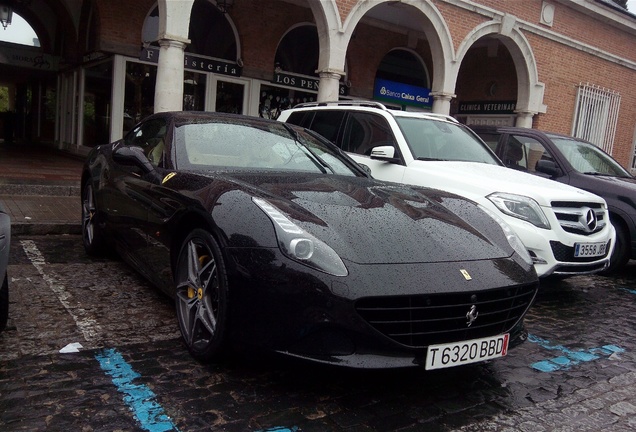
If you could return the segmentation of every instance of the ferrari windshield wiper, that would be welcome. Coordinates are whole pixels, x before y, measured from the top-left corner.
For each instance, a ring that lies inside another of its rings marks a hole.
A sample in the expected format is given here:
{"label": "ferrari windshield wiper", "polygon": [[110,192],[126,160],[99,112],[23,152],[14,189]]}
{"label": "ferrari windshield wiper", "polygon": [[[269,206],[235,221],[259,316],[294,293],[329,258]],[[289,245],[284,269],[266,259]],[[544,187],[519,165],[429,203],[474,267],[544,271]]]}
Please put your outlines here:
{"label": "ferrari windshield wiper", "polygon": [[306,153],[309,158],[324,175],[328,172],[324,169],[327,168],[333,173],[335,172],[332,167],[319,156],[308,147],[302,144],[300,137],[295,129],[286,123],[282,123],[284,127],[288,130],[297,146]]}

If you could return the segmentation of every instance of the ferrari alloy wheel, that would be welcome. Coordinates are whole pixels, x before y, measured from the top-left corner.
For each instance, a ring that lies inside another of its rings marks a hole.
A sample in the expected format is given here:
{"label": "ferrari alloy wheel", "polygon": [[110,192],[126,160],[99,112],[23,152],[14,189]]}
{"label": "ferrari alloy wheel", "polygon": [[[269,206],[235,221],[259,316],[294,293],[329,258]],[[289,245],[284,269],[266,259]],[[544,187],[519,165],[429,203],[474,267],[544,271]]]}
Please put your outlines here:
{"label": "ferrari alloy wheel", "polygon": [[89,180],[85,184],[83,189],[82,204],[82,232],[84,248],[89,255],[99,256],[105,254],[105,243],[99,227],[96,222],[95,216],[97,211],[93,188]]}
{"label": "ferrari alloy wheel", "polygon": [[206,230],[196,229],[186,239],[181,248],[177,261],[175,274],[176,290],[176,310],[181,333],[190,352],[195,358],[204,361],[209,361],[216,358],[221,354],[226,330],[227,312],[227,277],[219,246],[211,235]]}

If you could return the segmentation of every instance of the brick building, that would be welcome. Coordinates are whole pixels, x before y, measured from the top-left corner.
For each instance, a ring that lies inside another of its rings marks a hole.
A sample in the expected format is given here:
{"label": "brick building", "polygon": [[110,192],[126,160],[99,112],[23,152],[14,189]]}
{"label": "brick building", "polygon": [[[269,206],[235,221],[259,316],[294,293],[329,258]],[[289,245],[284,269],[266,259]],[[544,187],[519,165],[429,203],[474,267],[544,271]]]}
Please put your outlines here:
{"label": "brick building", "polygon": [[93,145],[117,140],[138,120],[151,112],[184,109],[234,112],[257,116],[275,117],[281,109],[306,100],[365,99],[382,101],[389,106],[451,114],[466,124],[500,123],[532,127],[585,137],[608,151],[627,168],[636,169],[636,16],[608,0],[529,0],[523,1],[477,0],[158,0],[125,1],[121,0],[44,0],[40,2],[6,0],[11,9],[26,19],[38,33],[41,48],[0,43],[0,86],[9,86],[14,116],[15,138],[41,141],[82,154]]}

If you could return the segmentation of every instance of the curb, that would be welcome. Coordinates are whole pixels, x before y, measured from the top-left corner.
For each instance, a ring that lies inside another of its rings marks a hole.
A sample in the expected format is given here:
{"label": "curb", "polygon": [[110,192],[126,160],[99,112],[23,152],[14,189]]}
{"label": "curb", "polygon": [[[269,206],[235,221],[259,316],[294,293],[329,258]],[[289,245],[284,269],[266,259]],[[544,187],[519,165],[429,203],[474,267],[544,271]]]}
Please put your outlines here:
{"label": "curb", "polygon": [[38,196],[80,196],[81,190],[80,186],[76,185],[44,185],[22,184],[2,184],[0,187],[0,195],[5,195],[9,196],[13,195],[18,196],[25,196],[29,195]]}

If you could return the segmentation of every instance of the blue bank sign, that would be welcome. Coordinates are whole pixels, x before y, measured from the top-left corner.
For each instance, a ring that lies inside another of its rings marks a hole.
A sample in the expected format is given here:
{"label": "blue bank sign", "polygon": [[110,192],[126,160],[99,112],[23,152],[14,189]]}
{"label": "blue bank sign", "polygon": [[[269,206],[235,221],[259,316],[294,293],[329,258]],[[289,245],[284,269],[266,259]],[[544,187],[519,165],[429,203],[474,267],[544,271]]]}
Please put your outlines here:
{"label": "blue bank sign", "polygon": [[431,108],[433,101],[430,95],[430,89],[382,79],[376,79],[374,90],[374,99],[402,105],[407,105],[416,106],[424,108]]}

